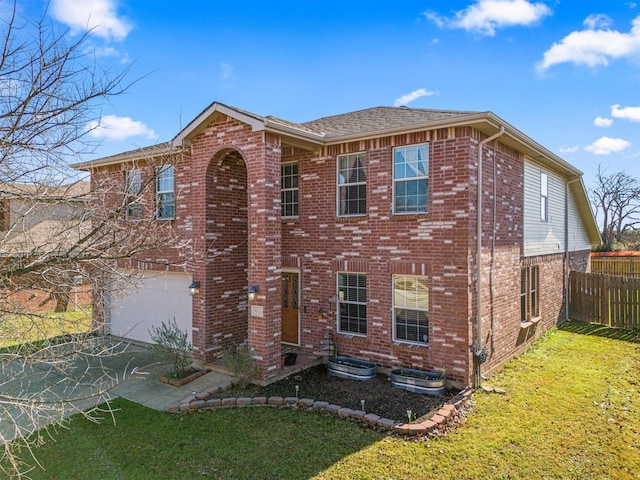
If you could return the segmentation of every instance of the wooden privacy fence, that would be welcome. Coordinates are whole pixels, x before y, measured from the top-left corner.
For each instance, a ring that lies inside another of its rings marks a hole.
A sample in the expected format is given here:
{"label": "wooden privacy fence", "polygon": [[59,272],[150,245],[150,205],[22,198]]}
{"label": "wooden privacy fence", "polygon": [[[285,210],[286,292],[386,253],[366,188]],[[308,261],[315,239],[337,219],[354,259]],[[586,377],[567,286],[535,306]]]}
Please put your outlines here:
{"label": "wooden privacy fence", "polygon": [[622,252],[616,253],[609,252],[605,253],[591,253],[591,273],[605,273],[610,275],[640,278],[640,256],[635,254],[639,252]]}
{"label": "wooden privacy fence", "polygon": [[612,327],[628,329],[640,329],[640,278],[607,275],[599,273],[587,273],[570,271],[569,298],[569,318],[573,320],[596,323]]}

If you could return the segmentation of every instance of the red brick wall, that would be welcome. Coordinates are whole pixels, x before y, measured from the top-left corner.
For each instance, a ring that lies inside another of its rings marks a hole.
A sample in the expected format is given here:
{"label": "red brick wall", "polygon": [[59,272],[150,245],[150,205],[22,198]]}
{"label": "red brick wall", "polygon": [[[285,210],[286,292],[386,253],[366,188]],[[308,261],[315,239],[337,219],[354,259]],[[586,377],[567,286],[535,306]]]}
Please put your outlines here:
{"label": "red brick wall", "polygon": [[247,339],[248,335],[247,299],[246,295],[248,259],[247,237],[248,233],[247,184],[247,173],[243,160],[239,155],[229,154],[225,156],[218,156],[210,163],[206,178],[207,185],[206,230],[206,243],[207,285],[205,309],[208,320],[205,342],[213,355],[217,355],[223,350],[237,345]]}
{"label": "red brick wall", "polygon": [[[303,291],[302,305],[308,309],[302,315],[303,347],[319,352],[323,351],[323,341],[330,332],[336,333],[335,306],[328,301],[336,293],[336,273],[340,271],[367,273],[367,338],[338,334],[333,335],[340,353],[374,361],[384,367],[407,366],[439,370],[446,367],[449,377],[464,384],[468,378],[470,304],[469,299],[469,206],[473,199],[469,194],[470,129],[457,129],[396,137],[329,148],[318,157],[285,153],[283,161],[299,160],[300,208],[298,220],[283,220],[283,265],[301,268]],[[391,310],[392,274],[426,274],[430,279],[430,346],[411,345],[394,342]],[[392,147],[430,141],[429,213],[422,215],[392,215]],[[367,174],[367,213],[366,217],[336,218],[336,154],[355,152],[366,150]],[[323,313],[319,319],[319,308]]]}
{"label": "red brick wall", "polygon": [[[24,313],[49,313],[54,312],[57,304],[57,297],[45,291],[34,289],[15,291],[4,290],[0,295],[0,310],[17,314]],[[77,298],[77,307],[84,308],[91,306],[92,302],[92,295],[90,286],[86,285],[79,285],[77,291],[77,297],[74,295],[73,291],[68,293],[67,304],[67,310],[74,310]]]}
{"label": "red brick wall", "polygon": [[[459,384],[471,383],[472,365],[471,345],[476,336],[476,230],[477,146],[482,134],[470,128],[440,129],[324,147],[317,153],[284,144],[278,136],[252,131],[251,127],[221,115],[194,139],[191,155],[182,157],[176,165],[176,218],[171,224],[178,235],[189,242],[193,254],[183,267],[201,282],[201,294],[194,296],[193,321],[194,356],[204,362],[212,360],[221,350],[248,338],[265,379],[277,375],[280,350],[280,268],[297,268],[301,275],[301,348],[312,352],[325,354],[327,337],[333,336],[340,353],[374,361],[383,367],[407,366],[439,370],[446,367],[448,378]],[[517,152],[499,143],[486,145],[483,152],[483,339],[490,349],[490,359],[483,369],[489,373],[562,318],[563,255],[521,259],[522,231],[523,160]],[[429,213],[420,215],[392,215],[392,147],[428,142],[430,146]],[[429,346],[409,345],[393,341],[391,299],[393,274],[426,275],[430,280]],[[336,292],[336,273],[343,271],[367,274],[367,337],[336,334],[336,305],[329,300]],[[341,219],[336,216],[336,156],[343,153],[366,152],[367,192],[367,216]],[[542,318],[532,329],[521,328],[519,308],[520,268],[531,261],[540,265]],[[299,218],[280,220],[280,163],[290,161],[299,162]],[[260,285],[258,299],[249,306],[246,300],[246,286]],[[122,182],[122,172],[114,167],[97,173]],[[572,255],[571,264],[583,268],[584,254]],[[262,316],[249,314],[252,306],[262,310]]]}
{"label": "red brick wall", "polygon": [[[222,115],[194,139],[191,156],[176,165],[176,188],[180,188],[184,195],[184,207],[180,205],[176,223],[176,232],[193,241],[194,258],[188,268],[192,270],[194,279],[201,281],[201,293],[194,298],[193,320],[194,355],[199,361],[209,362],[224,350],[248,339],[260,367],[266,375],[274,376],[279,365],[280,349],[279,271],[281,266],[280,239],[280,139],[261,132],[253,132],[251,127]],[[262,309],[262,317],[248,316],[246,290],[249,284],[259,284],[261,291],[253,305]]]}

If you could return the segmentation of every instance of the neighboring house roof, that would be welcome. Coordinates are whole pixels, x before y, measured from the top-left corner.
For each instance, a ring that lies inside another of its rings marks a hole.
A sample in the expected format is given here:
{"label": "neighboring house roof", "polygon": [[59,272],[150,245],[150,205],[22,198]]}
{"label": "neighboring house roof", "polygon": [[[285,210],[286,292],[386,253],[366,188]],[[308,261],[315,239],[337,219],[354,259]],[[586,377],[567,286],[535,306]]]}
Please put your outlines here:
{"label": "neighboring house roof", "polygon": [[58,185],[50,186],[43,184],[0,183],[0,198],[5,198],[9,199],[16,198],[36,198],[56,200],[63,199],[67,201],[78,201],[89,202],[90,182],[86,181],[81,181],[65,185]]}
{"label": "neighboring house roof", "polygon": [[66,220],[46,220],[38,223],[25,230],[12,231],[0,248],[0,256],[25,256],[29,257],[60,253],[66,251],[78,242],[82,237],[90,232],[91,224],[88,219]]}
{"label": "neighboring house roof", "polygon": [[446,128],[470,126],[490,136],[505,128],[498,141],[509,146],[561,174],[570,182],[570,187],[576,198],[579,211],[593,244],[600,243],[600,238],[582,179],[582,172],[490,111],[483,112],[423,109],[410,108],[405,106],[397,107],[380,106],[322,118],[302,123],[291,122],[272,116],[263,116],[214,101],[191,121],[172,141],[104,158],[72,165],[74,168],[86,170],[97,167],[174,153],[185,147],[215,119],[225,115],[249,125],[253,131],[266,131],[281,135],[286,142],[314,150],[327,145],[436,128]]}
{"label": "neighboring house roof", "polygon": [[[77,243],[81,236],[87,233],[91,225],[87,215],[90,197],[90,183],[84,181],[66,185],[49,186],[45,185],[10,183],[0,183],[0,197],[8,203],[3,207],[8,209],[11,215],[16,214],[16,219],[10,219],[11,223],[1,232],[2,240],[0,247],[0,256],[32,256],[64,251]],[[14,203],[19,207],[13,208]]]}

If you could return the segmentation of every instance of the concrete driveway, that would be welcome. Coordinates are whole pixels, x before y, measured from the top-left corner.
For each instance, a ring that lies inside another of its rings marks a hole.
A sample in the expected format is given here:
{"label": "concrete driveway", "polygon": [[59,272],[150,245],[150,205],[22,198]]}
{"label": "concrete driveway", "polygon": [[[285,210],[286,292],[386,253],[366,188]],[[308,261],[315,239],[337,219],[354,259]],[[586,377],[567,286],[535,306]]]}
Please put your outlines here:
{"label": "concrete driveway", "polygon": [[[203,391],[212,386],[228,384],[233,378],[216,372],[210,372],[180,388],[158,381],[160,374],[167,371],[166,367],[154,360],[147,348],[133,344],[101,340],[96,343],[95,348],[75,357],[69,363],[33,361],[27,364],[15,360],[2,362],[0,366],[0,444],[21,436],[26,435],[81,411],[87,411],[114,398],[121,397],[159,411],[165,411],[195,393]],[[10,400],[17,397],[24,399],[18,407]]]}

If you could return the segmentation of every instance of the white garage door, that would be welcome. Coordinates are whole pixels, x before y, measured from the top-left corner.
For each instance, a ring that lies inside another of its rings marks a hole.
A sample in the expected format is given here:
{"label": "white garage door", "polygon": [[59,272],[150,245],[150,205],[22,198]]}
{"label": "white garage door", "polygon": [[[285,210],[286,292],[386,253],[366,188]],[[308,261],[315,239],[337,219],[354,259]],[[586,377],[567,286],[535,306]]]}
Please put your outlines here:
{"label": "white garage door", "polygon": [[150,273],[144,272],[142,279],[130,295],[113,299],[110,311],[110,331],[113,335],[143,342],[152,343],[149,331],[152,326],[160,326],[162,322],[167,323],[175,318],[176,322],[180,329],[188,331],[190,342],[192,326],[192,298],[189,293],[189,286],[191,282],[191,274],[167,272],[161,273]]}

